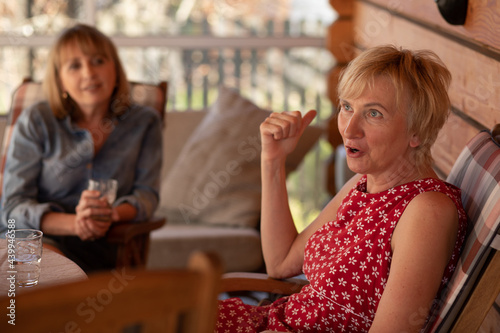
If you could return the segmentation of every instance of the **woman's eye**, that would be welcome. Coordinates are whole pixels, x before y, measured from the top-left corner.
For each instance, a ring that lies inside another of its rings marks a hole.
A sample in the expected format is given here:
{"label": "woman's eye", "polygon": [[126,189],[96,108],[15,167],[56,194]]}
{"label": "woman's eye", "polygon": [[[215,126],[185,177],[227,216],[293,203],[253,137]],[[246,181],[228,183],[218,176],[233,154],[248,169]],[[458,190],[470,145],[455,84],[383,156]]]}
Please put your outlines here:
{"label": "woman's eye", "polygon": [[343,110],[348,111],[352,111],[352,110],[351,106],[347,104],[343,104],[342,107]]}
{"label": "woman's eye", "polygon": [[105,58],[100,56],[98,57],[94,57],[92,60],[93,64],[95,65],[99,65],[104,63],[105,62]]}
{"label": "woman's eye", "polygon": [[80,66],[80,64],[75,62],[76,63],[70,63],[68,66],[69,69],[72,70],[78,69]]}
{"label": "woman's eye", "polygon": [[369,113],[370,116],[373,117],[380,117],[382,115],[379,111],[375,110],[370,110]]}

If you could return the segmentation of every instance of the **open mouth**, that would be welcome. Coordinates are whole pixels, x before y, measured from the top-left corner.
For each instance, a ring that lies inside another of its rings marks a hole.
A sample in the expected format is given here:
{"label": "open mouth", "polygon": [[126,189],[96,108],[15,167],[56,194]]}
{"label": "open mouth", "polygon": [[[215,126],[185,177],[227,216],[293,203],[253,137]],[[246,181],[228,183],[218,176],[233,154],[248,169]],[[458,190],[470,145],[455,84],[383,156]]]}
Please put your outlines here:
{"label": "open mouth", "polygon": [[352,148],[348,148],[349,151],[353,153],[355,153],[359,151],[358,149]]}

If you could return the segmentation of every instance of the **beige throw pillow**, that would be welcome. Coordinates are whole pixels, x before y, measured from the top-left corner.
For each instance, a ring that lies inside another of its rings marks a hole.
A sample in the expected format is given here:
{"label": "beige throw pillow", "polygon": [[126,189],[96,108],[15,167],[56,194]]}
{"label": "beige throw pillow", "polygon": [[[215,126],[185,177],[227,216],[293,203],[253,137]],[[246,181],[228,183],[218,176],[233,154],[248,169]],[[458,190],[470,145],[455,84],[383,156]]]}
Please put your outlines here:
{"label": "beige throw pillow", "polygon": [[255,227],[259,222],[261,189],[260,176],[260,145],[259,126],[270,112],[261,109],[248,100],[242,97],[234,90],[220,86],[218,100],[210,107],[206,116],[187,141],[162,185],[160,214],[166,215],[169,224],[189,223],[196,224],[229,225],[245,227]]}

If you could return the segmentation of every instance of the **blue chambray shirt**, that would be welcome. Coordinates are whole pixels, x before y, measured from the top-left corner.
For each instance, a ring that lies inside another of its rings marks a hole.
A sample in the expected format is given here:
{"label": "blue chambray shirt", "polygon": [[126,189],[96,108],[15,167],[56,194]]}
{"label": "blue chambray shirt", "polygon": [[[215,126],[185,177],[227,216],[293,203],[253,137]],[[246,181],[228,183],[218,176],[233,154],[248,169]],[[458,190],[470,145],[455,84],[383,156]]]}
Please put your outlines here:
{"label": "blue chambray shirt", "polygon": [[1,210],[0,233],[3,236],[7,230],[7,220],[14,219],[16,229],[25,228],[40,229],[41,217],[48,211],[74,213],[82,191],[87,188],[89,178],[113,178],[118,180],[117,199],[113,206],[126,202],[132,204],[137,210],[136,221],[144,220],[152,216],[158,204],[159,183],[162,157],[161,120],[157,112],[149,107],[133,105],[122,115],[101,125],[111,133],[95,157],[92,134],[87,130],[77,127],[68,116],[60,121],[54,116],[47,102],[41,102],[30,107],[23,111],[17,120],[7,154],[7,159],[5,167]]}

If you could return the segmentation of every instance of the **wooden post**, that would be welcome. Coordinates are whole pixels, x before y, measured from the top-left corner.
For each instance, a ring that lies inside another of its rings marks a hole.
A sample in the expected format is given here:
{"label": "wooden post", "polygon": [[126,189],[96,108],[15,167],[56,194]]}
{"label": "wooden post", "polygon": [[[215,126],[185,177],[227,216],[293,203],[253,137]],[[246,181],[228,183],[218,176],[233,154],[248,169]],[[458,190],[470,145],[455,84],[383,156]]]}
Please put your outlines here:
{"label": "wooden post", "polygon": [[336,191],[335,184],[335,150],[338,145],[342,144],[342,139],[337,128],[337,123],[336,110],[338,105],[337,90],[337,85],[339,76],[342,70],[349,61],[353,59],[355,55],[353,22],[354,6],[354,0],[330,0],[330,4],[337,12],[339,16],[337,20],[329,27],[327,34],[326,47],[336,59],[336,64],[329,73],[327,78],[328,96],[334,107],[334,113],[328,123],[328,140],[333,148],[333,152],[328,162],[327,171],[327,190],[331,195],[335,195]]}

